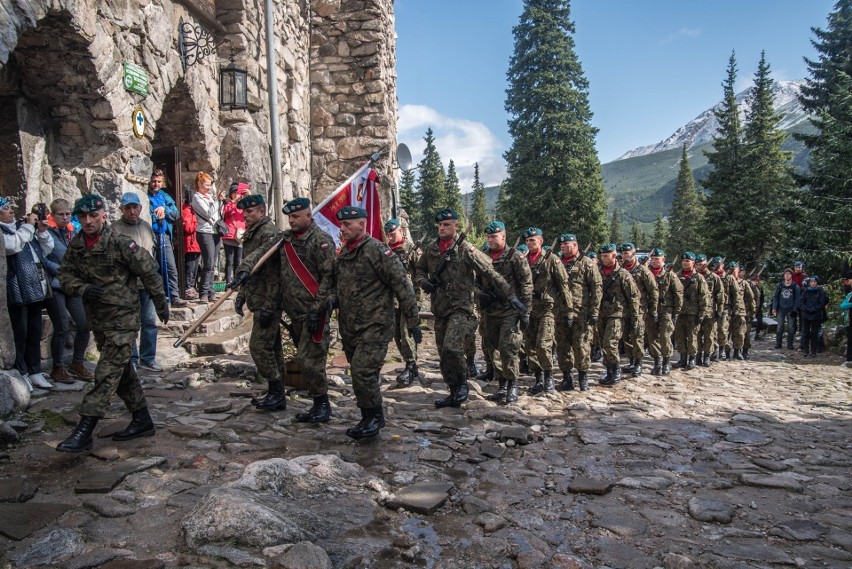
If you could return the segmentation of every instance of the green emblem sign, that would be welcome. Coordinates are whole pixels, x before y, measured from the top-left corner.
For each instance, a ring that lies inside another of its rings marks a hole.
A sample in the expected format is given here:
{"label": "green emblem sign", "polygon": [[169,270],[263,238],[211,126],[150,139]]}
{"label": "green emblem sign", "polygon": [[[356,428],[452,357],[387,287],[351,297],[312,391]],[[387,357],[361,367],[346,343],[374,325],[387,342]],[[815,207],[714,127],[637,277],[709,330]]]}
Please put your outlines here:
{"label": "green emblem sign", "polygon": [[130,62],[123,62],[123,83],[125,90],[144,96],[148,96],[148,84],[149,84],[147,72],[142,68]]}

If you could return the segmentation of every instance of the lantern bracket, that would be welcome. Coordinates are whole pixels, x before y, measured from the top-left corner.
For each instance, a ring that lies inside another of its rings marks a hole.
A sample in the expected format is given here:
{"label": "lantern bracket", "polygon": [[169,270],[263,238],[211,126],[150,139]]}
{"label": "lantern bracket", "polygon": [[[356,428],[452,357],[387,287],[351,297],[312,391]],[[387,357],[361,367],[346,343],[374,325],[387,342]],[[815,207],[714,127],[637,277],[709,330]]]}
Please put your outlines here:
{"label": "lantern bracket", "polygon": [[229,59],[232,64],[235,60],[235,52],[233,42],[228,38],[217,41],[211,33],[200,25],[189,22],[184,22],[182,18],[179,23],[179,47],[184,73],[194,64],[204,61],[207,57],[216,52],[218,47],[225,43],[231,47]]}

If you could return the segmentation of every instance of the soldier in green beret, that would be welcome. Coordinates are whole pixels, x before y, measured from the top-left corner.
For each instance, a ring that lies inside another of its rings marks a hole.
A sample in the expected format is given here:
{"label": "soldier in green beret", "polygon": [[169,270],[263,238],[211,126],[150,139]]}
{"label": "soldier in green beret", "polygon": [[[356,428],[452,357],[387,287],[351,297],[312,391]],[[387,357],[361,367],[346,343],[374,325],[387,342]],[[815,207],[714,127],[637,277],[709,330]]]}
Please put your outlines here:
{"label": "soldier in green beret", "polygon": [[622,336],[623,319],[636,323],[640,310],[639,302],[640,296],[635,283],[629,273],[617,263],[617,246],[611,243],[600,246],[599,253],[601,262],[602,294],[599,314],[598,331],[607,375],[599,382],[601,386],[612,387],[620,381],[621,373],[618,343]]}
{"label": "soldier in green beret", "polygon": [[154,434],[154,427],[136,371],[131,363],[131,351],[140,327],[140,302],[136,282],[138,277],[153,301],[158,318],[165,324],[169,319],[169,307],[158,268],[150,254],[128,237],[112,232],[106,223],[107,219],[103,198],[91,194],[77,200],[73,211],[82,225],[82,230],[71,240],[58,275],[64,293],[69,296],[81,296],[100,354],[92,389],[85,394],[79,410],[81,418],[71,435],[55,447],[60,452],[80,453],[93,445],[92,433],[98,421],[106,413],[112,394],[117,393],[132,414],[132,419],[127,428],[114,434],[112,440],[123,441]]}
{"label": "soldier in green beret", "polygon": [[639,312],[635,320],[625,321],[625,348],[630,359],[630,365],[622,369],[623,372],[631,373],[633,377],[640,377],[642,373],[642,360],[644,356],[646,316],[650,316],[651,320],[657,321],[659,317],[658,309],[659,293],[657,283],[652,273],[646,266],[639,263],[636,257],[636,249],[634,243],[623,243],[622,248],[622,267],[630,273],[640,293]]}
{"label": "soldier in green beret", "polygon": [[[750,332],[752,315],[756,312],[757,302],[754,292],[749,279],[744,278],[745,272],[745,266],[739,263],[733,273],[737,281],[737,284],[742,293],[744,311],[741,321],[736,319],[737,340],[733,340],[734,348],[734,359],[741,360],[748,359],[748,350],[750,346]],[[737,342],[741,333],[742,337],[741,342]],[[740,351],[736,349],[738,343],[740,344]],[[732,318],[732,328],[735,326]]]}
{"label": "soldier in green beret", "polygon": [[691,252],[684,252],[681,256],[682,271],[677,275],[683,288],[683,304],[675,326],[675,343],[680,355],[680,361],[674,367],[690,370],[695,368],[695,358],[698,352],[698,331],[704,319],[708,298],[706,281],[695,269],[695,254]]}
{"label": "soldier in green beret", "polygon": [[[417,365],[417,344],[408,332],[410,326],[396,302],[394,334],[394,341],[405,363],[405,368],[396,378],[398,385],[410,385],[420,377]],[[404,231],[398,219],[393,218],[387,221],[384,226],[385,237],[388,246],[401,260],[409,278],[413,282],[415,277],[416,265],[421,253],[414,244],[406,240]],[[418,305],[421,301],[422,293],[418,287],[415,291]]]}
{"label": "soldier in green beret", "polygon": [[718,336],[716,328],[719,314],[723,312],[725,303],[725,294],[722,280],[715,272],[710,270],[708,259],[705,255],[700,254],[696,256],[696,269],[705,279],[707,286],[707,302],[703,321],[699,330],[699,352],[698,363],[704,367],[709,367],[712,360],[717,352],[718,348],[717,342]]}
{"label": "soldier in green beret", "polygon": [[671,356],[673,351],[672,338],[675,322],[683,304],[683,288],[678,278],[670,269],[666,268],[665,253],[661,248],[654,248],[650,254],[649,269],[656,282],[658,291],[658,306],[656,311],[658,318],[654,319],[652,314],[646,313],[645,323],[650,355],[654,358],[653,376],[669,375],[671,371]]}
{"label": "soldier in green beret", "polygon": [[732,311],[732,304],[735,300],[731,298],[732,289],[736,289],[732,276],[729,280],[725,270],[724,259],[718,256],[711,259],[708,265],[709,269],[720,278],[722,290],[724,295],[724,303],[720,312],[716,319],[716,345],[718,350],[718,354],[710,354],[715,356],[720,360],[726,360],[730,354],[729,338],[730,334],[730,319]]}

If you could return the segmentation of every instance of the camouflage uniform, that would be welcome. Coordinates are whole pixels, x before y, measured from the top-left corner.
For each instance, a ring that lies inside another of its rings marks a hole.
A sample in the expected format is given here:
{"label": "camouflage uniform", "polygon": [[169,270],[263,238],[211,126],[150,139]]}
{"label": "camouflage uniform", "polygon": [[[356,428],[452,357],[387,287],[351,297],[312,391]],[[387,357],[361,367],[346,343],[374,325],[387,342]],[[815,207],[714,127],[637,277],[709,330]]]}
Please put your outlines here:
{"label": "camouflage uniform", "polygon": [[82,232],[77,234],[70,243],[58,275],[64,293],[69,296],[82,296],[89,285],[100,285],[104,291],[102,299],[95,302],[84,300],[86,315],[100,352],[100,357],[95,372],[94,386],[84,397],[79,412],[81,416],[103,417],[106,412],[111,395],[116,392],[130,411],[134,413],[148,407],[135,370],[131,364],[131,348],[140,327],[140,302],[137,286],[137,276],[155,304],[158,315],[168,311],[168,303],[157,266],[150,254],[128,237],[114,233],[106,226],[102,231],[99,239],[90,249],[86,248]]}
{"label": "camouflage uniform", "polygon": [[564,313],[561,309],[557,312],[556,341],[558,363],[564,377],[569,376],[573,367],[582,373],[588,372],[591,362],[591,345],[593,326],[589,321],[598,318],[601,298],[601,275],[595,264],[586,256],[579,255],[573,259],[569,260],[562,259],[563,267],[567,273],[575,317],[571,328],[565,326]]}
{"label": "camouflage uniform", "polygon": [[[574,317],[573,303],[568,281],[568,276],[559,259],[541,250],[534,263],[530,263],[533,284],[532,305],[530,312],[530,323],[524,335],[524,343],[530,370],[535,373],[537,382],[541,373],[548,375],[552,373],[553,364],[552,359],[554,340],[555,315],[558,311],[562,320]],[[531,261],[531,255],[526,260]]]}
{"label": "camouflage uniform", "polygon": [[757,285],[749,278],[744,278],[743,280],[751,293],[751,303],[746,305],[747,312],[746,317],[746,331],[743,346],[747,356],[748,351],[751,347],[751,336],[750,334],[751,324],[757,312],[760,296],[760,292]]}
{"label": "camouflage uniform", "polygon": [[380,390],[380,370],[385,360],[389,343],[393,336],[394,302],[396,297],[404,320],[412,326],[417,325],[419,320],[419,310],[412,283],[400,258],[384,243],[366,235],[354,248],[344,247],[339,254],[334,265],[336,289],[336,295],[339,304],[338,317],[343,348],[350,365],[353,388],[359,409],[381,408],[382,402]]}
{"label": "camouflage uniform", "polygon": [[742,348],[742,344],[744,331],[739,329],[744,325],[745,308],[742,290],[733,274],[729,273],[723,279],[723,287],[725,291],[725,310],[727,317],[727,322],[728,326],[723,330],[724,334],[723,339],[726,352],[732,346],[738,350]]}
{"label": "camouflage uniform", "polygon": [[731,284],[726,277],[723,266],[720,270],[713,272],[720,278],[720,284],[724,298],[724,302],[715,318],[716,322],[715,332],[716,334],[716,340],[715,344],[718,350],[719,357],[723,359],[724,350],[729,348],[729,343],[731,302],[730,298]]}
{"label": "camouflage uniform", "polygon": [[725,303],[725,293],[722,280],[716,273],[705,269],[702,273],[707,285],[707,298],[703,321],[699,330],[699,352],[703,353],[702,365],[709,365],[710,354],[715,353],[719,347],[717,343],[717,316],[723,312]]}
{"label": "camouflage uniform", "polygon": [[[409,323],[399,308],[398,302],[395,301],[394,341],[405,363],[417,362],[417,346],[407,329],[419,321],[419,313],[417,320]],[[390,247],[400,259],[413,286],[417,263],[420,257],[420,253],[412,243],[406,241],[396,247]],[[422,292],[418,286],[414,291],[418,305],[422,298]]]}
{"label": "camouflage uniform", "polygon": [[707,284],[703,276],[696,271],[692,271],[688,277],[682,272],[677,275],[683,289],[683,305],[679,313],[674,333],[676,347],[681,356],[681,363],[685,365],[688,358],[694,364],[694,359],[698,351],[698,338],[699,318],[705,314],[707,302]]}
{"label": "camouflage uniform", "polygon": [[741,304],[735,307],[731,320],[731,334],[732,344],[735,351],[735,356],[741,355],[741,350],[745,348],[745,343],[746,339],[749,335],[750,322],[748,318],[749,313],[753,313],[755,309],[755,299],[750,285],[748,281],[739,277],[736,281],[736,286],[740,292]]}
{"label": "camouflage uniform", "polygon": [[636,284],[640,295],[639,310],[638,314],[625,319],[624,324],[625,328],[624,337],[625,348],[628,355],[639,368],[638,372],[634,371],[634,374],[641,373],[641,361],[644,356],[645,336],[645,325],[646,315],[654,316],[657,312],[659,297],[657,282],[650,270],[644,265],[639,263],[634,257],[632,266],[623,268],[628,271]]}
{"label": "camouflage uniform", "polygon": [[679,314],[683,305],[683,288],[679,279],[671,270],[663,267],[655,277],[658,290],[658,306],[657,310],[658,320],[654,321],[653,314],[646,314],[646,328],[650,355],[655,359],[655,368],[657,368],[659,358],[663,358],[662,366],[666,369],[673,351],[672,338],[674,329],[673,316]]}
{"label": "camouflage uniform", "polygon": [[598,332],[602,347],[604,364],[609,373],[613,366],[620,374],[618,344],[622,334],[622,321],[638,317],[640,310],[640,297],[638,289],[633,279],[628,272],[616,263],[608,276],[602,263],[600,269],[602,284],[602,292],[598,326]]}

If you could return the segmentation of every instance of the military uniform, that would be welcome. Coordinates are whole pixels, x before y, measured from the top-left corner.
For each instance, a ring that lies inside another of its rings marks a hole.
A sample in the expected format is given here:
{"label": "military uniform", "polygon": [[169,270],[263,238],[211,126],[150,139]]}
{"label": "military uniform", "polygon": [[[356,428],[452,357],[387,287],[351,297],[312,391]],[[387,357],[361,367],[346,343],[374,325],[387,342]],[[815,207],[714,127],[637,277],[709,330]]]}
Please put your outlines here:
{"label": "military uniform", "polygon": [[[744,278],[743,281],[751,293],[751,304],[747,303],[746,326],[746,332],[743,345],[743,354],[744,359],[748,359],[751,346],[751,336],[750,334],[751,324],[760,307],[761,292],[758,286],[749,278]],[[740,270],[744,271],[744,268]]]}
{"label": "military uniform", "polygon": [[[406,365],[405,376],[401,383],[410,383],[417,379],[418,371],[416,366],[417,356],[417,346],[413,339],[408,331],[409,327],[419,322],[419,313],[417,321],[409,322],[399,308],[398,303],[395,303],[394,334],[394,341]],[[420,256],[418,249],[410,242],[404,241],[396,245],[390,245],[391,249],[401,261],[408,277],[413,286],[417,262]],[[415,292],[417,302],[420,302],[422,294],[418,287]]]}
{"label": "military uniform", "polygon": [[724,332],[723,340],[725,349],[726,359],[730,357],[730,349],[734,346],[739,357],[742,346],[742,337],[745,332],[739,329],[744,325],[745,307],[742,290],[738,284],[737,280],[729,270],[723,279],[723,288],[725,291],[725,309],[727,325],[722,332]]}
{"label": "military uniform", "polygon": [[707,285],[703,276],[694,270],[687,274],[681,271],[677,276],[681,283],[683,290],[683,304],[676,323],[674,332],[676,347],[680,355],[679,367],[690,369],[695,368],[695,358],[698,352],[698,329],[703,320],[707,305]]}
{"label": "military uniform", "polygon": [[[657,319],[653,319],[653,314],[647,313],[645,322],[650,355],[654,360],[654,367],[652,373],[656,375],[668,375],[671,369],[670,360],[673,351],[672,338],[674,327],[673,318],[680,313],[683,303],[683,288],[681,282],[673,272],[662,266],[659,270],[649,269],[656,282],[658,291],[658,298]],[[663,253],[661,250],[657,250],[662,257]]]}
{"label": "military uniform", "polygon": [[736,278],[736,285],[739,291],[742,301],[741,305],[737,307],[731,319],[731,331],[732,343],[734,351],[733,359],[742,360],[745,358],[744,352],[745,348],[745,343],[749,335],[750,322],[749,315],[754,313],[756,304],[750,283],[746,279]]}
{"label": "military uniform", "polygon": [[[640,295],[635,283],[629,273],[616,263],[611,267],[605,267],[602,263],[600,269],[602,284],[602,291],[598,325],[598,332],[603,353],[603,359],[608,375],[599,383],[604,386],[612,386],[620,380],[621,374],[618,345],[622,335],[622,323],[624,319],[638,318],[640,310]],[[599,253],[610,253],[616,251],[616,245],[608,244],[601,247]]]}
{"label": "military uniform", "polygon": [[706,268],[701,273],[707,285],[707,298],[703,321],[699,330],[699,351],[702,365],[706,367],[710,365],[711,354],[715,354],[718,348],[717,339],[717,316],[723,312],[725,304],[725,293],[722,279],[716,273]]}
{"label": "military uniform", "polygon": [[[639,263],[634,256],[632,265],[622,267],[629,272],[635,283],[640,295],[639,310],[638,314],[625,320],[624,324],[625,328],[624,337],[625,349],[631,361],[630,367],[622,371],[630,371],[634,377],[639,377],[642,372],[642,360],[644,356],[645,344],[645,327],[646,313],[654,318],[657,313],[659,294],[656,280],[648,268],[644,265]],[[622,248],[629,247],[633,250],[633,244],[625,244]]]}

